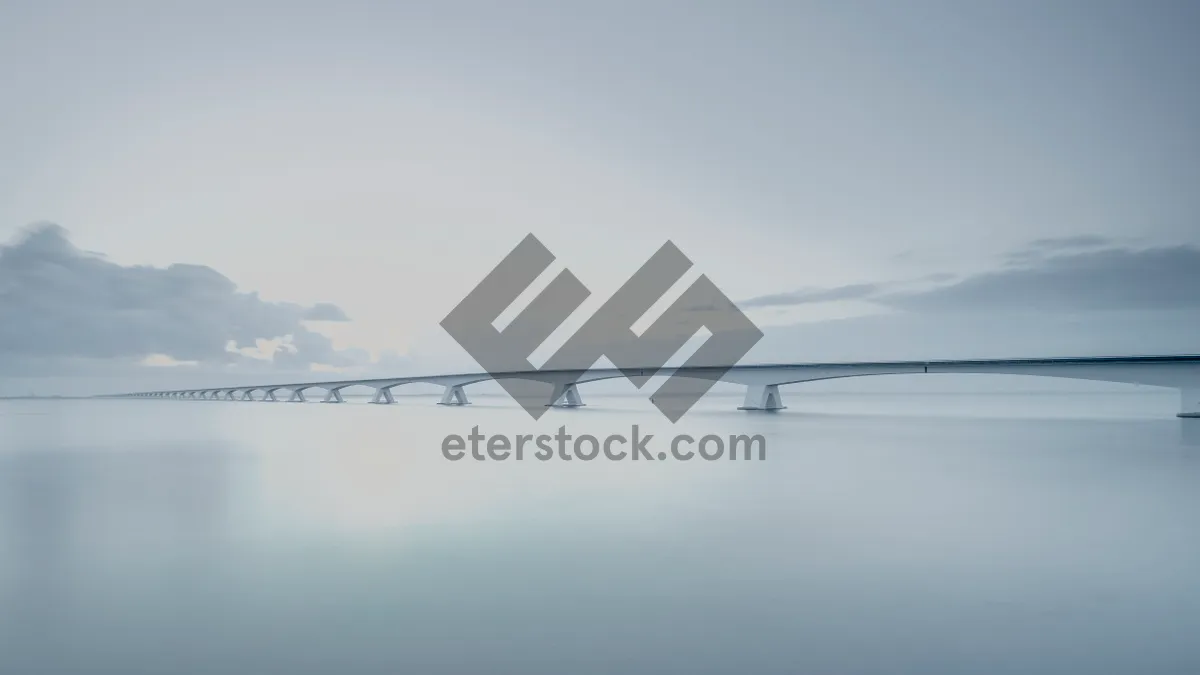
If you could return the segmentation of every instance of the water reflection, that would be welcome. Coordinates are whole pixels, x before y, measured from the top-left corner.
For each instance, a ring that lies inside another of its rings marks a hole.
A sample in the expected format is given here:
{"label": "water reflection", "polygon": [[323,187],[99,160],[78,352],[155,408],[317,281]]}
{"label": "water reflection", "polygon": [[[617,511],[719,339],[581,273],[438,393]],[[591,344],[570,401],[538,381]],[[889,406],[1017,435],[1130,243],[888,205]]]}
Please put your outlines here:
{"label": "water reflection", "polygon": [[56,564],[79,563],[83,552],[90,567],[111,560],[116,564],[128,563],[127,557],[176,546],[184,539],[205,544],[221,540],[230,530],[230,511],[236,504],[234,455],[219,448],[179,445],[154,452],[94,452],[82,451],[21,453],[0,458],[0,497],[4,505],[0,515],[17,560],[31,571],[51,572]]}
{"label": "water reflection", "polygon": [[[642,401],[605,400],[603,405],[547,416],[535,423],[501,401],[469,411],[438,408],[422,398],[392,406],[115,402],[102,409],[68,401],[6,421],[0,432],[0,672],[85,673],[591,673],[1192,672],[1200,662],[1199,540],[1191,514],[1200,513],[1200,469],[1190,423],[1164,414],[1157,399],[1025,399],[793,397],[788,414],[756,416],[733,412],[724,400],[709,401],[678,425],[668,424]],[[446,433],[532,433],[568,424],[574,433],[617,434],[635,422],[652,434],[763,433],[769,441],[767,462],[446,462],[438,450]]]}
{"label": "water reflection", "polygon": [[1192,447],[1200,447],[1200,419],[1185,419],[1180,419],[1180,432],[1182,443],[1187,446]]}

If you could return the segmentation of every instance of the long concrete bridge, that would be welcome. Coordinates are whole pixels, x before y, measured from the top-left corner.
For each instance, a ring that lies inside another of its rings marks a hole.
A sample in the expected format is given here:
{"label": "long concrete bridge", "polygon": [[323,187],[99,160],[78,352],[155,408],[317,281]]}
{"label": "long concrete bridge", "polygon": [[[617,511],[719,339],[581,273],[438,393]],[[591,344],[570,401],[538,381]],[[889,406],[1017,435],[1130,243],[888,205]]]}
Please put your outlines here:
{"label": "long concrete bridge", "polygon": [[[1150,385],[1180,389],[1181,399],[1179,416],[1200,418],[1200,355],[1012,359],[772,364],[740,365],[729,367],[667,367],[653,370],[633,371],[629,374],[684,377],[741,384],[747,388],[742,410],[773,411],[784,409],[779,386],[828,379],[899,374],[1011,374]],[[110,395],[103,398],[149,398],[244,401],[279,401],[278,393],[287,392],[287,402],[306,402],[305,391],[324,390],[324,403],[343,403],[342,389],[363,385],[375,389],[371,403],[394,404],[393,389],[408,384],[421,383],[445,387],[439,404],[453,406],[469,404],[465,388],[472,384],[509,378],[549,383],[547,406],[572,408],[584,405],[577,385],[602,380],[625,377],[627,372],[616,369],[591,369],[584,371],[518,371],[502,373],[472,373],[251,385],[168,390]]]}

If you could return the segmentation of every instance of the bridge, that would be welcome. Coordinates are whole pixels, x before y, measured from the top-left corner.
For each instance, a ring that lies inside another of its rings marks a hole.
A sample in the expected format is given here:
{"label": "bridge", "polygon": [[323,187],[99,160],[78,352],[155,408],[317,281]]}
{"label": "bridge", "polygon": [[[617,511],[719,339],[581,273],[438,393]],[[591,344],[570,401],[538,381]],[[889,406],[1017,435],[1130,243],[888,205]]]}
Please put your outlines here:
{"label": "bridge", "polygon": [[440,405],[461,406],[469,403],[465,388],[472,384],[509,378],[544,383],[547,393],[546,406],[572,408],[584,405],[578,389],[579,384],[634,375],[673,376],[741,384],[747,389],[741,410],[774,411],[785,409],[779,386],[829,379],[900,374],[1009,374],[1150,385],[1179,389],[1181,398],[1179,417],[1200,418],[1200,355],[1138,356],[871,362],[764,364],[726,366],[687,366],[640,370],[609,369],[526,371],[495,373],[471,373],[250,385],[169,390],[105,395],[99,398],[143,398],[242,401],[279,401],[278,393],[286,391],[289,402],[307,402],[305,391],[314,390],[325,391],[324,403],[343,403],[342,390],[358,385],[375,389],[372,404],[394,404],[393,388],[416,383],[443,386]]}

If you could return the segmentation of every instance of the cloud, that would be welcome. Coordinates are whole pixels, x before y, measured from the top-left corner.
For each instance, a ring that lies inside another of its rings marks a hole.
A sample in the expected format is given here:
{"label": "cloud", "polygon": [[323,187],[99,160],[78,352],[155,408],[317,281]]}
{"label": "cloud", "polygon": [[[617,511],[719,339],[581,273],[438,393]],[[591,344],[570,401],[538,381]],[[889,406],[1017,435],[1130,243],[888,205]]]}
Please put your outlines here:
{"label": "cloud", "polygon": [[1036,240],[1006,256],[1006,267],[963,277],[945,274],[932,274],[922,277],[923,287],[913,288],[909,282],[864,283],[759,296],[738,304],[745,309],[786,306],[845,300],[863,300],[884,308],[921,312],[1010,310],[1072,312],[1115,310],[1200,309],[1200,249],[1190,245],[1144,248],[1106,246],[1111,240],[1096,236],[1083,235],[1069,238]]}
{"label": "cloud", "polygon": [[[857,298],[880,306],[880,313],[844,319],[773,327],[745,360],[753,362],[1030,357],[1044,356],[1193,353],[1200,331],[1200,248],[1188,245],[1141,248],[1096,237],[1079,237],[1068,240],[1037,240],[1018,250],[1042,252],[995,269],[959,277],[936,275],[921,277],[922,286],[903,281],[875,284],[875,290]],[[789,293],[764,298],[791,299]],[[823,297],[808,290],[805,297]]]}
{"label": "cloud", "polygon": [[1130,310],[1075,313],[1035,311],[957,312],[896,312],[764,328],[765,337],[743,361],[747,363],[843,361],[967,359],[1069,356],[1108,356],[1126,354],[1179,354],[1196,352],[1196,335],[1200,334],[1200,311],[1178,310]]}
{"label": "cloud", "polygon": [[801,305],[844,300],[866,299],[871,297],[881,290],[879,285],[875,284],[864,283],[825,288],[812,288],[789,292],[759,296],[737,303],[742,309]]}
{"label": "cloud", "polygon": [[1068,253],[1075,253],[1090,249],[1117,247],[1115,240],[1097,235],[1084,234],[1065,237],[1036,239],[1015,250],[1008,252],[1005,256],[1005,263],[1009,266],[1025,266],[1038,263],[1050,256]]}
{"label": "cloud", "polygon": [[1113,240],[1097,235],[1077,235],[1068,237],[1052,238],[1044,238],[1031,241],[1025,248],[1046,251],[1060,251],[1076,249],[1095,248],[1111,245]]}
{"label": "cloud", "polygon": [[1200,309],[1200,250],[1190,245],[1146,249],[1110,248],[1057,255],[1029,262],[1025,265],[970,276],[956,283],[916,292],[894,292],[873,297],[873,301],[896,308],[917,311],[1013,310],[1074,312],[1112,310]]}
{"label": "cloud", "polygon": [[307,309],[302,318],[309,321],[347,322],[349,318],[341,308],[330,303],[317,303]]}
{"label": "cloud", "polygon": [[164,268],[119,265],[94,254],[82,252],[70,243],[66,230],[53,224],[39,224],[28,228],[11,243],[0,246],[0,365],[71,363],[92,360],[119,360],[138,363],[148,357],[167,361],[225,365],[243,362],[250,358],[228,348],[231,343],[238,348],[254,347],[264,341],[279,341],[275,358],[291,367],[313,364],[349,365],[354,357],[334,349],[328,338],[303,327],[304,320],[344,321],[347,317],[337,306],[322,303],[311,307],[263,301],[256,293],[239,292],[232,281],[205,265],[174,264]]}

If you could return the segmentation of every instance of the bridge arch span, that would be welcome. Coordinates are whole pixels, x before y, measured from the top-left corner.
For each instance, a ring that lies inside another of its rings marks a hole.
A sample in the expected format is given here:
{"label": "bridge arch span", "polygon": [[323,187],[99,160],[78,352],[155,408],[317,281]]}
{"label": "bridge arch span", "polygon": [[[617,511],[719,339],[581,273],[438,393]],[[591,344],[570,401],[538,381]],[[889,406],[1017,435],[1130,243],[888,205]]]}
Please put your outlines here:
{"label": "bridge arch span", "polygon": [[[719,381],[741,384],[747,388],[744,410],[777,410],[783,407],[778,387],[785,385],[840,378],[904,374],[1002,374],[1113,382],[1177,388],[1181,393],[1180,417],[1200,417],[1200,355],[1172,355],[1166,356],[1077,357],[1055,358],[829,363],[762,364],[723,366],[681,366],[637,371],[635,377],[643,383],[652,376],[675,376],[712,382]],[[589,382],[625,377],[624,372],[610,367],[581,371],[522,371],[502,373],[469,373],[264,385],[229,388],[131,393],[116,396],[147,398],[216,398],[253,400],[253,392],[264,391],[264,400],[276,400],[273,393],[285,389],[293,391],[290,400],[304,400],[303,392],[314,387],[327,390],[326,402],[342,402],[341,389],[358,385],[376,388],[375,402],[393,402],[391,389],[409,383],[422,383],[444,386],[442,405],[463,405],[468,403],[464,388],[478,382],[513,380],[530,382],[528,403],[538,397],[550,404],[571,407],[583,404],[576,386]]]}

